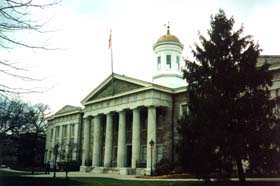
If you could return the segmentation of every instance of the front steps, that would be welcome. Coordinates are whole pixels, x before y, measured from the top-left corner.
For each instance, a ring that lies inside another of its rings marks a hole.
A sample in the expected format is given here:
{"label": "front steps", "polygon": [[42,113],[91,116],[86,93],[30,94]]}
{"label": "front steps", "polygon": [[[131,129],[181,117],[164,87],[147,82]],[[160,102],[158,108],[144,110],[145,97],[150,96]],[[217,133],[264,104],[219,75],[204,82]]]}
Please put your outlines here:
{"label": "front steps", "polygon": [[127,167],[121,168],[112,167],[110,168],[100,167],[82,166],[80,168],[80,172],[86,172],[96,174],[107,174],[124,175],[147,175],[147,174],[149,171],[145,168],[125,168]]}

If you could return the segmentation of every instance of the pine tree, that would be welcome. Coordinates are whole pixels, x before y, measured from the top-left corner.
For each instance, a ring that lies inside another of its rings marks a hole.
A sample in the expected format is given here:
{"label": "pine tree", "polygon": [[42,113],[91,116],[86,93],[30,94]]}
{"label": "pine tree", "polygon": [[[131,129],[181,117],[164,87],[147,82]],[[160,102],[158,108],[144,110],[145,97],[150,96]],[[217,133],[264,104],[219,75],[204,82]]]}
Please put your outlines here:
{"label": "pine tree", "polygon": [[[201,43],[195,45],[195,49],[192,51],[195,58],[194,62],[187,62],[184,77],[188,84],[187,88],[188,92],[187,96],[189,101],[189,114],[180,121],[178,130],[181,137],[178,144],[178,150],[182,164],[200,178],[208,179],[211,175],[211,173],[219,171],[220,176],[229,177],[233,172],[236,166],[240,182],[245,182],[245,174],[243,166],[243,161],[248,161],[250,170],[264,169],[265,165],[259,161],[265,159],[268,164],[269,158],[269,152],[279,157],[279,139],[277,139],[275,133],[279,132],[279,122],[277,118],[275,106],[275,100],[271,99],[269,88],[272,84],[272,75],[267,64],[257,66],[257,60],[261,51],[258,44],[255,44],[251,36],[243,36],[243,26],[234,32],[233,27],[235,22],[233,18],[227,18],[223,10],[220,10],[215,16],[211,16],[210,27],[207,37],[200,35],[199,38]],[[279,171],[279,163],[277,168]]]}

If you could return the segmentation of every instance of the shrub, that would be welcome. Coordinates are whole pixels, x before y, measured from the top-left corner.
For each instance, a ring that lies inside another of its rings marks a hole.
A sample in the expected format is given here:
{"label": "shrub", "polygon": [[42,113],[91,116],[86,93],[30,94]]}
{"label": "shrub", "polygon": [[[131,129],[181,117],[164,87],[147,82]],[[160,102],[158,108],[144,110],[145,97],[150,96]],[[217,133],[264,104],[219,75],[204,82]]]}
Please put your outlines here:
{"label": "shrub", "polygon": [[80,166],[78,161],[71,161],[67,162],[60,162],[58,163],[60,170],[66,171],[65,170],[67,169],[69,171],[79,171],[79,168]]}
{"label": "shrub", "polygon": [[163,175],[170,174],[172,171],[174,167],[173,163],[170,160],[166,159],[161,159],[155,166],[155,171],[156,175]]}

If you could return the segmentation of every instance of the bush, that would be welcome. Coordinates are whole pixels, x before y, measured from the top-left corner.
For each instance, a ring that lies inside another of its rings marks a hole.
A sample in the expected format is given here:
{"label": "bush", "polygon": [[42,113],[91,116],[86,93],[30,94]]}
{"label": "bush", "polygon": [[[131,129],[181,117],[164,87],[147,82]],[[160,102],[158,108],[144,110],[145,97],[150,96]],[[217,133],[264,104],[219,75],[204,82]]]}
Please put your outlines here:
{"label": "bush", "polygon": [[67,169],[69,171],[79,171],[79,168],[80,166],[78,161],[71,161],[67,162],[59,162],[58,165],[60,169],[61,170],[65,171]]}
{"label": "bush", "polygon": [[174,167],[173,163],[170,160],[166,159],[161,159],[155,166],[155,171],[156,175],[163,175],[170,174],[172,171]]}
{"label": "bush", "polygon": [[185,172],[182,166],[176,164],[176,166],[175,164],[172,172],[172,174],[181,174]]}

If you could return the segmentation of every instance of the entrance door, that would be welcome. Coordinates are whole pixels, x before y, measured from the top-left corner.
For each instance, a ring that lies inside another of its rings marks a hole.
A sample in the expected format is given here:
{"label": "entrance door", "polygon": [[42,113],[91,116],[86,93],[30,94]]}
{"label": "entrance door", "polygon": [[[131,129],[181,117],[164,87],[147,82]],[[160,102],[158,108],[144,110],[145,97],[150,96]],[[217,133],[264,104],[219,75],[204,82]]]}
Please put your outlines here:
{"label": "entrance door", "polygon": [[126,167],[131,167],[131,163],[132,153],[132,145],[127,145],[126,160]]}

